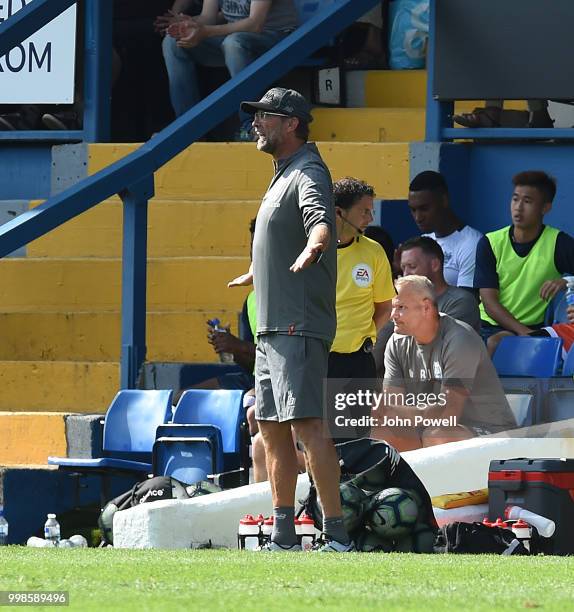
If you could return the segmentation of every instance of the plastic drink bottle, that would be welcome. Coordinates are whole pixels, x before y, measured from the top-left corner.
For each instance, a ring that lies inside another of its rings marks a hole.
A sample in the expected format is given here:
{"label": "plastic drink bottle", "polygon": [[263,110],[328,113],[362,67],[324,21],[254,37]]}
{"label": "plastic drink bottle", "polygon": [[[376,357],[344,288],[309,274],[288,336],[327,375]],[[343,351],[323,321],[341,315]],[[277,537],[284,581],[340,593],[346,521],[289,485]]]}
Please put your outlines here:
{"label": "plastic drink bottle", "polygon": [[260,528],[258,520],[251,515],[246,515],[239,521],[238,536],[238,547],[242,550],[255,550],[259,547],[260,541]]}
{"label": "plastic drink bottle", "polygon": [[[221,326],[220,320],[218,318],[214,318],[207,321],[208,325],[210,325],[216,332],[229,333],[229,329],[225,327]],[[232,353],[224,352],[219,353],[220,361],[224,363],[234,363],[234,357]]]}
{"label": "plastic drink bottle", "polygon": [[9,527],[8,522],[4,516],[3,506],[0,506],[0,546],[4,546],[7,545]]}
{"label": "plastic drink bottle", "polygon": [[315,542],[315,527],[313,519],[305,513],[299,517],[301,528],[301,538],[300,543],[303,551],[311,550]]}
{"label": "plastic drink bottle", "polygon": [[508,506],[505,511],[505,517],[514,520],[521,519],[530,525],[536,528],[538,532],[542,537],[549,538],[555,533],[555,524],[552,520],[527,510],[518,506]]}
{"label": "plastic drink bottle", "polygon": [[531,531],[529,525],[525,522],[520,519],[512,525],[512,530],[516,538],[521,541],[527,550],[530,550],[530,545]]}
{"label": "plastic drink bottle", "polygon": [[47,515],[47,520],[44,527],[44,533],[45,539],[50,545],[54,546],[58,546],[60,539],[60,526],[57,520],[55,514],[51,513]]}

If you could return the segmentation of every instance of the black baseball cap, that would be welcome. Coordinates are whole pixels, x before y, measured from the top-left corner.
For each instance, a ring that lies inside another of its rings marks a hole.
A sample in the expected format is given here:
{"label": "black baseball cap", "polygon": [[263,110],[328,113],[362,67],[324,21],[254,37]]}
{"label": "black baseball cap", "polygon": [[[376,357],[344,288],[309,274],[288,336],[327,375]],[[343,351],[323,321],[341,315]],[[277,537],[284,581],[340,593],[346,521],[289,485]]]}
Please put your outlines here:
{"label": "black baseball cap", "polygon": [[271,89],[264,94],[260,101],[245,101],[240,104],[241,110],[249,114],[255,114],[258,110],[277,113],[292,117],[296,117],[308,123],[312,122],[311,108],[304,96],[294,90],[277,87]]}

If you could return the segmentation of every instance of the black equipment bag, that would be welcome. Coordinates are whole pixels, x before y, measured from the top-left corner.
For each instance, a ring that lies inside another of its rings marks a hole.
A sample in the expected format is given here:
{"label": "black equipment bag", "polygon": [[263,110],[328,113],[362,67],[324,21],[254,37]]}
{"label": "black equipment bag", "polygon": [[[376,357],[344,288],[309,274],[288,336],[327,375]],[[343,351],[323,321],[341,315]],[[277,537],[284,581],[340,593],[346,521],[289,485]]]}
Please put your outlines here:
{"label": "black equipment bag", "polygon": [[[526,555],[532,554],[515,536],[511,530],[498,527],[491,527],[478,522],[471,523],[455,522],[441,527],[435,540],[434,550],[438,553],[481,554]],[[536,542],[534,537],[530,546]]]}

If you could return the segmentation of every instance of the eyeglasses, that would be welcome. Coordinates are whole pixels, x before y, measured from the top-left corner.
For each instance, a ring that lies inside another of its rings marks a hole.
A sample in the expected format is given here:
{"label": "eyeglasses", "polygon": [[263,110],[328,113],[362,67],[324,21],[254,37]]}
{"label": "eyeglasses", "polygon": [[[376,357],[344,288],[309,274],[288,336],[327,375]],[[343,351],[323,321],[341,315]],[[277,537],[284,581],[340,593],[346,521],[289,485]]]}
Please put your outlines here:
{"label": "eyeglasses", "polygon": [[262,121],[266,121],[271,117],[277,116],[275,117],[289,118],[289,116],[285,114],[265,111],[256,111],[254,115],[254,120]]}

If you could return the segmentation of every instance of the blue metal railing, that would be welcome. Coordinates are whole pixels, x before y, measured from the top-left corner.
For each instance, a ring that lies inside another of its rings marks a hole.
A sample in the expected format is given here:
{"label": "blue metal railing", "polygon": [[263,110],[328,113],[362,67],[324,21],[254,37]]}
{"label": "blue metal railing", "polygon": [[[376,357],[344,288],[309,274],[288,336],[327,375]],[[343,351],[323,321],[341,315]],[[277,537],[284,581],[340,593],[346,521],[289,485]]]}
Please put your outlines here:
{"label": "blue metal railing", "polygon": [[426,119],[426,142],[438,142],[459,139],[488,139],[511,140],[525,139],[532,140],[565,139],[574,139],[574,128],[453,128],[454,100],[439,100],[434,97],[435,49],[434,41],[436,32],[436,4],[438,0],[430,0],[429,31],[429,41],[427,57],[427,96]]}
{"label": "blue metal railing", "polygon": [[[145,338],[146,291],[147,202],[154,194],[153,173],[159,168],[238,109],[241,100],[251,98],[297,65],[381,0],[338,0],[319,13],[229,81],[131,154],[0,227],[0,258],[45,234],[117,193],[122,197],[124,208],[123,239],[121,388],[133,388],[146,353]],[[36,0],[0,27],[0,56],[70,6],[72,0]],[[88,0],[88,2],[107,2],[111,0]]]}

